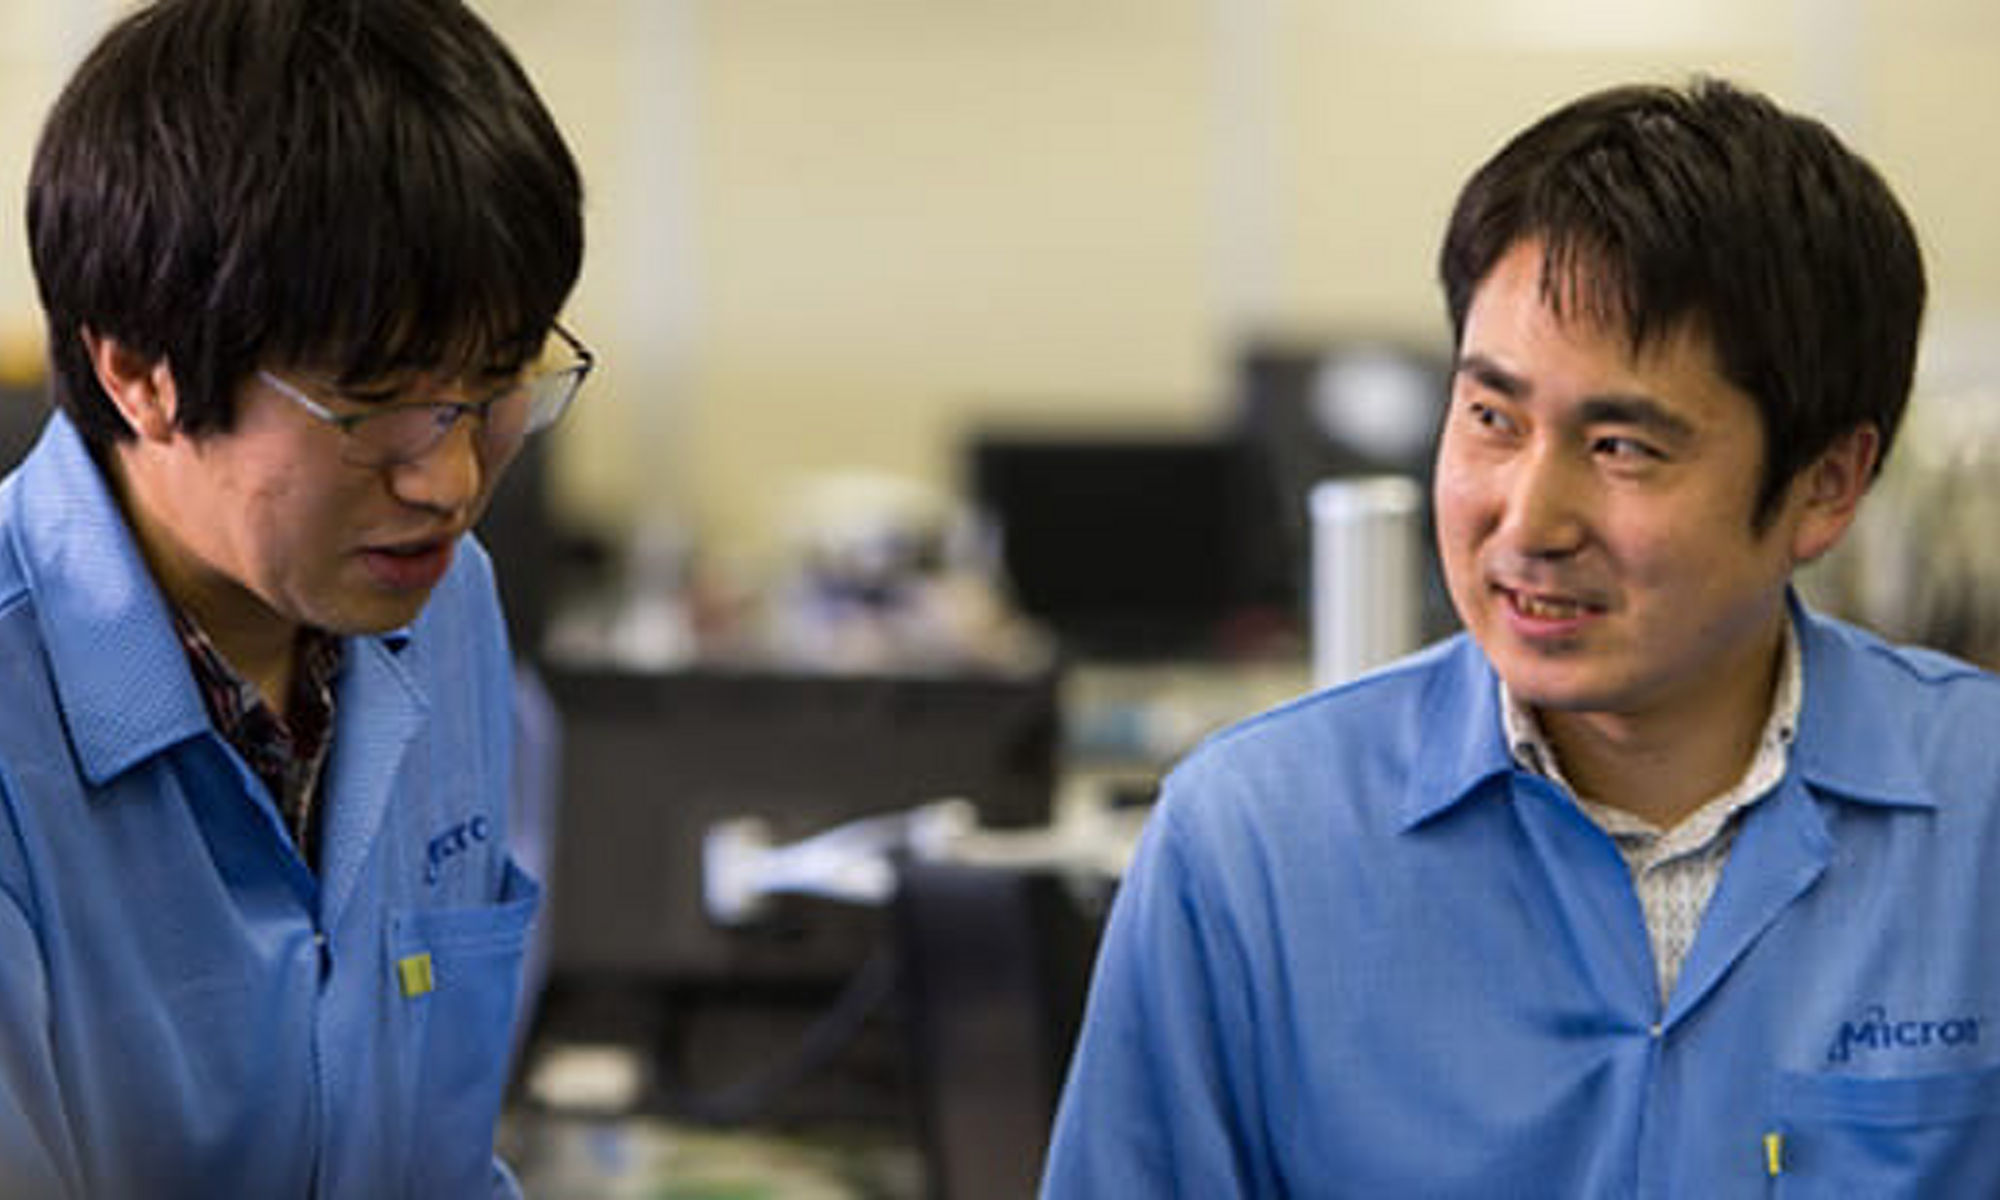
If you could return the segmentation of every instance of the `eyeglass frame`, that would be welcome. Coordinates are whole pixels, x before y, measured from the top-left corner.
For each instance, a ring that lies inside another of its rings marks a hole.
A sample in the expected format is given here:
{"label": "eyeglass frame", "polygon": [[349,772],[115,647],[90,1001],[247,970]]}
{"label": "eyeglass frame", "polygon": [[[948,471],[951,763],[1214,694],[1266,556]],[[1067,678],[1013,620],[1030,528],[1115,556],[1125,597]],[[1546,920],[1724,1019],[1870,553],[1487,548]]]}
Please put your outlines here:
{"label": "eyeglass frame", "polygon": [[[369,421],[410,409],[426,409],[439,421],[435,438],[415,453],[376,460],[343,458],[351,465],[384,468],[407,465],[430,454],[464,418],[476,417],[484,424],[492,407],[518,388],[529,386],[527,376],[479,401],[428,400],[411,403],[387,404],[359,413],[337,413],[299,387],[268,369],[258,368],[256,377],[309,415],[338,430],[349,440],[357,437],[353,429]],[[561,398],[539,424],[525,424],[519,436],[520,443],[553,425],[567,410],[597,362],[595,353],[558,321],[550,327],[576,357],[576,362],[538,374],[538,378],[568,378]]]}

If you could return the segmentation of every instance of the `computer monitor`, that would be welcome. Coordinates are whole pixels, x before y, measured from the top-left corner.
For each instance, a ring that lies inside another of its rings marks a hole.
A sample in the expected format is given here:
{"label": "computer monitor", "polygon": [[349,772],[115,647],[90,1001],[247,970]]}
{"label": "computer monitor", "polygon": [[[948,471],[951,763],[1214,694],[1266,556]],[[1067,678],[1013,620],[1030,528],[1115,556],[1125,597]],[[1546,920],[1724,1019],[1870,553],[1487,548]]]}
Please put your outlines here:
{"label": "computer monitor", "polygon": [[858,966],[874,939],[880,916],[809,898],[779,905],[771,919],[739,929],[713,922],[702,904],[702,845],[711,826],[748,815],[765,820],[775,845],[799,840],[853,819],[955,796],[973,801],[984,825],[1005,828],[1046,823],[1054,786],[1059,731],[1055,679],[1049,674],[958,676],[813,675],[758,671],[699,670],[654,674],[548,666],[546,682],[563,721],[563,791],[551,877],[552,968],[555,973],[622,973],[667,982],[716,984],[841,978]]}
{"label": "computer monitor", "polygon": [[1182,658],[1212,654],[1227,622],[1242,610],[1250,565],[1241,531],[1253,503],[1241,445],[1226,433],[1103,432],[1082,433],[988,430],[976,433],[968,442],[967,490],[998,532],[1004,567],[1016,604],[1051,629],[1071,657],[1109,659]]}
{"label": "computer monitor", "polygon": [[[1388,474],[1414,479],[1428,498],[1436,435],[1450,398],[1451,364],[1445,349],[1379,338],[1353,337],[1249,343],[1238,356],[1235,423],[1254,483],[1256,516],[1245,525],[1254,564],[1254,591],[1300,614],[1308,610],[1311,573],[1311,534],[1308,498],[1314,485],[1326,479]],[[1429,537],[1425,537],[1422,633],[1429,639],[1451,629],[1455,622]]]}
{"label": "computer monitor", "polygon": [[549,985],[537,1018],[536,1046],[600,1041],[640,1052],[653,1077],[642,1106],[698,1120],[907,1118],[910,1082],[892,993],[879,986],[896,940],[888,911],[806,896],[779,896],[766,915],[742,928],[717,924],[702,905],[703,840],[718,822],[752,815],[766,821],[773,844],[790,844],[854,819],[948,797],[970,799],[986,827],[1041,826],[1049,818],[1059,737],[1056,683],[1052,675],[843,676],[702,670],[653,675],[553,664],[545,677],[563,721],[563,788],[544,920],[551,922]]}
{"label": "computer monitor", "polygon": [[545,637],[562,582],[565,547],[551,512],[549,469],[552,444],[546,436],[526,441],[496,487],[476,532],[491,557],[513,652],[521,659],[539,663]]}
{"label": "computer monitor", "polygon": [[33,446],[48,418],[50,407],[40,385],[0,384],[0,476],[12,470]]}

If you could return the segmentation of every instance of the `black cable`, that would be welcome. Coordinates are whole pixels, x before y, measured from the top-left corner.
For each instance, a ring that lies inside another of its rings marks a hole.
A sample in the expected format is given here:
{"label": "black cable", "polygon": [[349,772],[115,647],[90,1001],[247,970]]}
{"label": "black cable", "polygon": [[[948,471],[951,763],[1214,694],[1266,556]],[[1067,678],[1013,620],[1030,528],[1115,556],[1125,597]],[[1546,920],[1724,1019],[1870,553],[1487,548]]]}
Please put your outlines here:
{"label": "black cable", "polygon": [[844,985],[828,1009],[816,1017],[789,1055],[742,1079],[713,1090],[677,1092],[663,1097],[670,1111],[695,1121],[720,1125],[743,1124],[762,1114],[782,1095],[834,1059],[857,1038],[871,1017],[897,993],[899,969],[895,953],[886,945],[873,950]]}

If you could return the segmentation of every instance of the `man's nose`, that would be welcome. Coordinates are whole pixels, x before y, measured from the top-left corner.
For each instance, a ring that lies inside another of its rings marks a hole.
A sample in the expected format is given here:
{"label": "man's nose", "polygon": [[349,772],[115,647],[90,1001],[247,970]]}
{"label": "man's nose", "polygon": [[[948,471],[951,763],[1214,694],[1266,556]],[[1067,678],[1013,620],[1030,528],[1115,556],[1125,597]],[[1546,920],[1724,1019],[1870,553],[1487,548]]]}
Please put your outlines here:
{"label": "man's nose", "polygon": [[488,468],[480,452],[481,416],[462,410],[440,440],[422,455],[396,466],[391,472],[391,486],[397,497],[406,503],[455,516],[469,509],[477,500]]}
{"label": "man's nose", "polygon": [[1507,492],[1503,528],[1517,551],[1528,556],[1557,557],[1575,553],[1586,542],[1591,499],[1586,466],[1573,462],[1556,448],[1540,448],[1518,460]]}

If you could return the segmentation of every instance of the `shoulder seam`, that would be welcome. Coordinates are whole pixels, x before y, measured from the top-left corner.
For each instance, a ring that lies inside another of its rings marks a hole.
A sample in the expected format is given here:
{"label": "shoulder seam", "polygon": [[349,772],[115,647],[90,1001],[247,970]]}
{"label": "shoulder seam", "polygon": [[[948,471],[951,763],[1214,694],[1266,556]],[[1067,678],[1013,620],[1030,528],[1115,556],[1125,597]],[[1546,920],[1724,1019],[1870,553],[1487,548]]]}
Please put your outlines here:
{"label": "shoulder seam", "polygon": [[1446,643],[1437,643],[1354,678],[1323,687],[1317,687],[1218,729],[1202,740],[1201,745],[1231,741],[1290,713],[1321,706],[1360,691],[1373,690],[1433,669]]}

